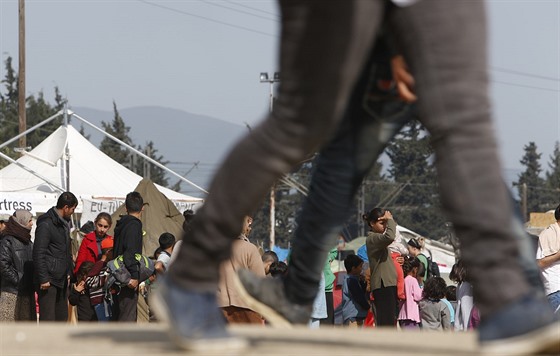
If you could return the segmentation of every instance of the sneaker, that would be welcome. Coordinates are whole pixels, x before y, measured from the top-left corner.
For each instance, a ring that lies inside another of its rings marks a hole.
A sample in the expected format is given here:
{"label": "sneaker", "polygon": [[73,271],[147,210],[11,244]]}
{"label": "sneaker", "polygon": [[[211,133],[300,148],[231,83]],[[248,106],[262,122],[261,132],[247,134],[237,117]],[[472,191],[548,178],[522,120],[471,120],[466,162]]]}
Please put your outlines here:
{"label": "sneaker", "polygon": [[259,313],[273,326],[279,328],[291,328],[291,324],[307,324],[311,316],[313,305],[312,303],[306,305],[293,303],[286,297],[283,280],[278,278],[262,278],[257,276],[248,270],[240,270],[234,278],[235,286],[243,300],[247,303],[249,308]]}
{"label": "sneaker", "polygon": [[153,310],[158,319],[169,324],[171,338],[177,345],[185,350],[203,352],[231,351],[245,348],[247,344],[246,340],[234,337],[227,331],[224,317],[217,305],[215,293],[203,293],[184,289],[170,282],[169,278],[161,278],[157,288],[150,301]]}
{"label": "sneaker", "polygon": [[482,354],[521,355],[550,353],[555,354],[560,354],[560,323],[547,302],[543,299],[530,295],[504,308],[495,314],[482,319],[479,329],[479,336]]}

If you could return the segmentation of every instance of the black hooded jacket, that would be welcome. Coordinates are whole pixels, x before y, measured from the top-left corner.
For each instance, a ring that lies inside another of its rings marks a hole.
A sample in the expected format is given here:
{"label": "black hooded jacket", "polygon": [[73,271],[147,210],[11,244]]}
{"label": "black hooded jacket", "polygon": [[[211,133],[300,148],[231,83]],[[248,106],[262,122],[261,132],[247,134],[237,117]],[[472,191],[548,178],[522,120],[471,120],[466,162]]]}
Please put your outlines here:
{"label": "black hooded jacket", "polygon": [[33,262],[32,258],[33,244],[30,239],[29,230],[21,226],[10,216],[4,236],[0,240],[0,275],[2,282],[0,290],[14,294],[29,293],[30,296],[33,291]]}
{"label": "black hooded jacket", "polygon": [[38,218],[33,249],[33,259],[35,267],[34,271],[35,283],[38,285],[48,282],[52,285],[61,288],[65,286],[67,280],[67,276],[71,275],[73,269],[73,265],[71,253],[71,240],[69,232],[70,227],[69,222],[60,217],[54,206]]}
{"label": "black hooded jacket", "polygon": [[131,279],[139,279],[139,266],[138,262],[135,258],[135,254],[142,254],[142,222],[137,218],[131,215],[125,215],[119,220],[117,222],[114,232],[114,246],[113,253],[115,258],[118,256],[123,255],[124,264],[131,275]]}

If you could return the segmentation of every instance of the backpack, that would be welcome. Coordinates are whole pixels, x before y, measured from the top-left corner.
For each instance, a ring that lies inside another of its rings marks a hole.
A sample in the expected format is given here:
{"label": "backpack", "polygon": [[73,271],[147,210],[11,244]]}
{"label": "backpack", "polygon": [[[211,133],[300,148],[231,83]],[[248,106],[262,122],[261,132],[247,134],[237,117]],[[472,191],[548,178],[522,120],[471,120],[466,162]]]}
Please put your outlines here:
{"label": "backpack", "polygon": [[[107,264],[109,275],[109,280],[106,284],[110,284],[127,285],[130,281],[131,275],[124,263],[124,258],[122,254],[116,258],[108,262]],[[141,283],[149,278],[155,272],[155,268],[153,260],[143,255],[139,254],[135,254],[135,258],[139,265],[139,283]]]}
{"label": "backpack", "polygon": [[436,277],[440,277],[440,272],[438,264],[432,260],[431,256],[429,257],[423,254],[422,254],[427,260],[427,278]]}
{"label": "backpack", "polygon": [[[124,286],[125,287],[130,281],[131,275],[124,263],[124,257],[121,255],[107,263],[107,272],[108,276],[105,284],[103,288],[106,302],[112,306],[113,302],[112,294],[116,293],[116,294],[120,293],[120,289]],[[135,254],[135,258],[139,265],[139,283],[142,283],[155,273],[155,266],[153,260],[141,254]]]}

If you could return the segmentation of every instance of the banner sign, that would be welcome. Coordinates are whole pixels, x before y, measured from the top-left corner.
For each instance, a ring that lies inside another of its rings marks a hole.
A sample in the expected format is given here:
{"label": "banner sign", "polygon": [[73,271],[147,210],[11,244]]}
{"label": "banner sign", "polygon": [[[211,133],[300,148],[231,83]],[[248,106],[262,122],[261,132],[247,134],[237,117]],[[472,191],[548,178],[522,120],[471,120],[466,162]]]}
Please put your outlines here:
{"label": "banner sign", "polygon": [[[80,221],[83,224],[89,221],[93,221],[100,212],[105,212],[111,215],[124,203],[124,199],[115,198],[95,199],[90,199],[82,198],[83,206],[81,213],[82,213]],[[196,210],[203,203],[199,202],[172,201],[179,211],[181,213],[188,209]]]}
{"label": "banner sign", "polygon": [[56,194],[39,194],[17,193],[12,193],[0,192],[0,215],[12,215],[16,209],[23,209],[28,210],[35,215],[38,213],[43,213],[52,207],[55,206],[58,198]]}
{"label": "banner sign", "polygon": [[82,198],[83,206],[82,213],[80,221],[82,225],[88,221],[94,221],[97,215],[102,212],[105,212],[111,215],[124,203],[124,199],[86,199]]}

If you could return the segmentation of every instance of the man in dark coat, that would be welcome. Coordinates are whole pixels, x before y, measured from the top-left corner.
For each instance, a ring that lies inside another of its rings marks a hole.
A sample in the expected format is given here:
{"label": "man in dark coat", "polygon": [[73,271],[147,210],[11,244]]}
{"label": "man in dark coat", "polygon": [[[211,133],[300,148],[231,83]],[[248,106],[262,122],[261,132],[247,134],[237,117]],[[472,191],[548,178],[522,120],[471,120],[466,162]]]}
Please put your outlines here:
{"label": "man in dark coat", "polygon": [[138,262],[135,258],[135,254],[142,254],[142,222],[140,220],[143,208],[143,199],[139,192],[132,192],[126,195],[125,204],[127,214],[118,221],[115,228],[114,245],[114,257],[123,255],[124,264],[131,275],[131,279],[127,287],[123,287],[116,298],[117,316],[117,321],[136,322],[137,318],[138,287],[139,281],[139,266]]}
{"label": "man in dark coat", "polygon": [[33,260],[35,265],[34,274],[35,283],[38,288],[38,294],[40,321],[67,321],[68,317],[67,296],[68,281],[73,269],[72,263],[70,229],[71,225],[71,217],[78,203],[76,196],[70,192],[64,192],[59,197],[56,205],[38,218],[33,249]]}

